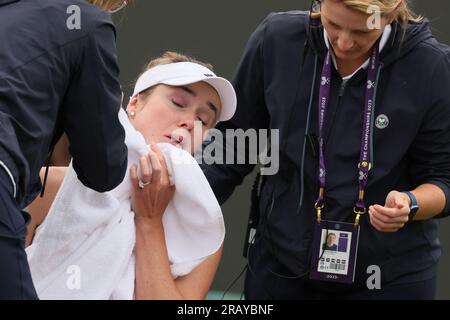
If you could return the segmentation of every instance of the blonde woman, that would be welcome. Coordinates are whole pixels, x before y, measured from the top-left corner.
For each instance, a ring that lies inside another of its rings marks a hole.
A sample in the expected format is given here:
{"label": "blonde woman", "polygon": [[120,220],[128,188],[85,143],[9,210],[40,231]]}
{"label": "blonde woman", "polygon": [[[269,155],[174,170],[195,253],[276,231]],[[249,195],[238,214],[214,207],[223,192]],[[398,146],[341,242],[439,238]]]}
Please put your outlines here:
{"label": "blonde woman", "polygon": [[[39,198],[28,208],[33,219],[29,226],[29,237],[27,242],[32,244],[27,250],[32,274],[40,299],[203,299],[208,293],[220,260],[224,230],[224,226],[220,208],[202,172],[191,155],[201,144],[208,130],[218,122],[231,119],[236,107],[236,96],[233,88],[227,80],[214,75],[211,65],[202,63],[178,53],[169,52],[150,62],[146,70],[139,78],[127,107],[128,120],[121,111],[121,122],[126,129],[129,152],[129,173],[117,189],[105,194],[89,193],[82,187],[81,194],[90,196],[77,198],[72,168],[50,168],[48,191],[43,198]],[[66,268],[77,264],[83,271],[83,282],[78,290],[68,290]],[[144,144],[152,144],[150,155],[135,156],[138,138],[132,140],[133,136],[141,137]],[[180,155],[189,159],[186,163],[175,161],[173,155]],[[169,176],[168,167],[172,169],[172,182]],[[37,225],[38,230],[33,238]]]}
{"label": "blonde woman", "polygon": [[[435,297],[437,265],[441,250],[437,234],[438,219],[450,214],[450,96],[447,91],[450,80],[450,48],[434,38],[426,20],[412,13],[408,0],[323,0],[313,2],[311,11],[275,13],[266,18],[250,39],[235,77],[235,86],[239,103],[236,114],[230,122],[222,124],[220,128],[265,128],[280,129],[280,171],[274,176],[265,176],[259,196],[259,211],[253,212],[252,227],[258,230],[248,253],[248,269],[245,287],[246,299],[431,299]],[[203,165],[204,171],[218,198],[224,201],[253,167],[248,165]],[[320,251],[329,234],[336,234],[337,252]]]}
{"label": "blonde woman", "polygon": [[126,170],[127,151],[124,141],[124,131],[119,122],[117,111],[121,103],[121,91],[118,79],[119,71],[116,59],[115,32],[109,13],[122,9],[127,2],[122,0],[64,0],[58,1],[36,0],[32,1],[12,0],[0,0],[1,39],[0,50],[0,124],[0,256],[0,299],[33,299],[37,298],[32,282],[24,248],[26,225],[30,215],[21,210],[33,200],[41,189],[39,171],[51,154],[51,150],[63,131],[67,133],[74,161],[74,167],[81,181],[87,186],[98,191],[111,190],[121,182]]}

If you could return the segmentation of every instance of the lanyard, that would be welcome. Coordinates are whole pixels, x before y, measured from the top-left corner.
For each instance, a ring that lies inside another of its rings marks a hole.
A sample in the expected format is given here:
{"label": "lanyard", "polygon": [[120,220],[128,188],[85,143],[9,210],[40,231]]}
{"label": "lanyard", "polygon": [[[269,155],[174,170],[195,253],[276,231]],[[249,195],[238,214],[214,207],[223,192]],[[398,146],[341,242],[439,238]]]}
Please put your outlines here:
{"label": "lanyard", "polygon": [[[365,190],[367,185],[369,173],[372,167],[371,140],[373,111],[377,79],[377,75],[380,68],[379,59],[379,48],[378,43],[374,48],[369,63],[365,100],[364,116],[360,152],[360,160],[358,164],[359,196],[353,211],[356,215],[355,221],[355,225],[359,225],[360,216],[367,211],[364,201]],[[324,123],[330,97],[331,85],[331,55],[328,51],[325,61],[322,72],[320,89],[319,94],[319,105],[318,107],[319,113],[319,181],[320,189],[318,198],[316,201],[315,206],[317,213],[317,219],[320,224],[322,211],[324,207],[324,199],[326,180],[326,169],[324,155]]]}

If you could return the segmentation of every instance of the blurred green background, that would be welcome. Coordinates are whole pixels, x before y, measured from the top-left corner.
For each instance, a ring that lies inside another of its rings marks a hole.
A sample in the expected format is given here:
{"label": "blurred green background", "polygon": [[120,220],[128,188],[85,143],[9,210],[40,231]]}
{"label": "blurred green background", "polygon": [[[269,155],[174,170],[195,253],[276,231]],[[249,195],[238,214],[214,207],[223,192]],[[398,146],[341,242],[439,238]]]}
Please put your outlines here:
{"label": "blurred green background", "polygon": [[[308,10],[310,1],[292,0],[192,0],[188,1],[176,0],[159,1],[145,0],[135,0],[135,3],[114,17],[118,32],[118,46],[122,85],[124,86],[125,96],[130,95],[136,79],[147,62],[168,50],[184,53],[213,64],[217,74],[231,79],[249,36],[266,15],[273,11]],[[227,230],[223,257],[209,299],[222,299],[222,293],[239,275],[247,263],[242,257],[242,252],[248,215],[251,183],[254,178],[251,174],[234,193],[223,209]],[[440,41],[450,44],[450,0],[422,0],[412,2],[415,11],[424,15],[430,20],[434,34]],[[439,268],[438,299],[450,299],[450,219],[441,221],[440,238],[444,249]],[[225,298],[239,298],[243,287],[243,277],[231,289]]]}

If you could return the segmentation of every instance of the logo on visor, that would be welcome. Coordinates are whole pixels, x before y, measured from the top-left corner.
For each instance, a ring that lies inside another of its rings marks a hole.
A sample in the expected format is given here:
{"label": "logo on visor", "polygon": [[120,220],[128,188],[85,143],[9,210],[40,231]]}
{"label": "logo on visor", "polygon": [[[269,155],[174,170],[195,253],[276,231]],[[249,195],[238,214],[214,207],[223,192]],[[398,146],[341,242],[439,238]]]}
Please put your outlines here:
{"label": "logo on visor", "polygon": [[204,74],[204,76],[208,77],[212,77],[215,75],[209,74]]}
{"label": "logo on visor", "polygon": [[375,123],[376,127],[379,129],[384,129],[388,127],[389,123],[389,119],[386,115],[382,114],[381,114],[376,118]]}

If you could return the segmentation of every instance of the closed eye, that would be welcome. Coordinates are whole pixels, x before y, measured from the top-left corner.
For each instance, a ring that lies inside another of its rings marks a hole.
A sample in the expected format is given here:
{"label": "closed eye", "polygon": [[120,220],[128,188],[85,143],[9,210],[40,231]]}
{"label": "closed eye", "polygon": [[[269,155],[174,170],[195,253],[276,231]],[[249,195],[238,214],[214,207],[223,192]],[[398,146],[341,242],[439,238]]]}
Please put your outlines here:
{"label": "closed eye", "polygon": [[180,108],[184,108],[186,107],[182,104],[178,102],[173,99],[171,100],[174,105]]}
{"label": "closed eye", "polygon": [[341,29],[340,26],[339,26],[333,22],[329,21],[327,22],[333,27],[337,29]]}
{"label": "closed eye", "polygon": [[208,121],[204,121],[201,117],[198,117],[198,120],[201,121],[203,126],[207,126],[208,125]]}
{"label": "closed eye", "polygon": [[360,30],[354,31],[355,34],[360,35],[366,35],[371,33],[371,30],[366,31]]}

